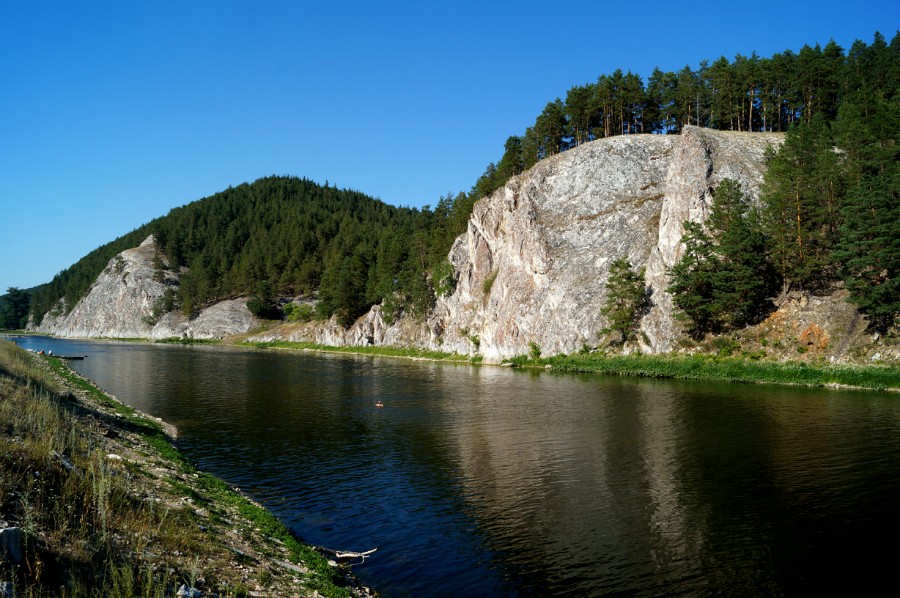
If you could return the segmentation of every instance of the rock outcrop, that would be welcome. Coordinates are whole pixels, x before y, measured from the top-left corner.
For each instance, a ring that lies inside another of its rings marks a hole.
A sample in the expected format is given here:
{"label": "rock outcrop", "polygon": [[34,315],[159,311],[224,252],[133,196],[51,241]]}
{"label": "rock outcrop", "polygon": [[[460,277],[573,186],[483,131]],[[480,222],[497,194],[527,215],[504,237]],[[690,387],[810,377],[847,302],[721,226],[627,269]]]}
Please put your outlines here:
{"label": "rock outcrop", "polygon": [[247,301],[246,297],[222,301],[202,310],[194,319],[189,319],[179,312],[171,312],[163,316],[150,332],[149,339],[179,338],[208,339],[221,339],[232,335],[246,333],[259,326],[260,322],[246,307]]}
{"label": "rock outcrop", "polygon": [[609,265],[620,256],[641,268],[657,240],[658,219],[665,197],[665,182],[679,137],[643,135],[617,137],[584,145],[544,161],[475,206],[466,234],[456,241],[449,255],[458,280],[453,294],[438,301],[434,317],[443,333],[444,346],[465,353],[477,349],[489,362],[540,349],[545,354],[568,353],[597,344],[597,333],[604,325],[600,312]]}
{"label": "rock outcrop", "polygon": [[166,271],[162,280],[153,262],[157,254],[155,239],[151,236],[135,248],[126,250],[112,259],[86,294],[68,314],[48,313],[34,331],[66,337],[95,338],[139,338],[160,339],[174,337],[204,339],[220,339],[233,334],[247,332],[258,326],[259,322],[246,307],[246,299],[223,301],[204,310],[195,318],[190,319],[177,312],[166,313],[154,322],[152,317],[154,306],[170,287],[177,288],[177,275]]}
{"label": "rock outcrop", "polygon": [[153,262],[156,251],[155,239],[151,236],[137,247],[124,251],[111,260],[84,297],[66,314],[56,315],[52,312],[44,317],[35,331],[63,336],[90,338],[102,337],[139,338],[149,337],[152,327],[142,320],[150,314],[154,304],[164,294],[167,287],[165,281],[158,281]]}
{"label": "rock outcrop", "polygon": [[0,561],[8,562],[14,565],[20,564],[23,558],[24,531],[18,527],[0,527]]}
{"label": "rock outcrop", "polygon": [[[653,306],[642,322],[642,350],[649,352],[671,351],[680,331],[673,312],[666,271],[680,258],[684,220],[703,222],[710,209],[711,191],[725,178],[735,179],[751,197],[758,198],[766,148],[782,143],[780,134],[734,133],[687,127],[681,136],[640,135],[615,137],[591,142],[542,161],[475,205],[466,232],[457,239],[448,256],[454,270],[455,288],[450,295],[439,298],[433,312],[421,322],[403,318],[388,326],[377,306],[347,330],[333,322],[286,325],[251,338],[260,341],[280,339],[338,345],[401,345],[480,355],[489,363],[539,350],[544,355],[573,352],[600,343],[599,332],[606,324],[599,311],[604,304],[609,266],[618,258],[627,258],[635,268],[644,268]],[[257,324],[240,299],[211,306],[193,321],[171,312],[150,327],[143,319],[171,282],[156,282],[152,262],[156,249],[151,237],[138,248],[124,252],[111,261],[88,295],[64,318],[47,317],[39,330],[64,336],[161,338],[175,336],[215,338],[250,331]]]}
{"label": "rock outcrop", "polygon": [[653,306],[642,322],[642,349],[651,353],[671,350],[680,331],[673,313],[666,272],[680,257],[684,220],[703,222],[709,213],[712,189],[725,178],[736,179],[750,196],[757,199],[763,176],[765,148],[781,144],[780,134],[734,133],[687,127],[681,136],[642,135],[617,137],[591,142],[543,161],[475,205],[466,233],[457,239],[449,254],[457,285],[451,295],[439,299],[432,314],[421,324],[404,318],[388,327],[376,307],[347,331],[332,323],[299,325],[271,330],[257,340],[283,339],[337,345],[405,345],[482,356],[490,363],[539,350],[545,355],[571,352],[596,345],[605,322],[601,314],[610,263],[625,256],[635,268],[644,268]]}
{"label": "rock outcrop", "polygon": [[680,257],[684,220],[705,221],[711,201],[710,191],[724,178],[733,178],[754,198],[758,197],[767,146],[781,143],[781,135],[719,132],[688,126],[681,136],[626,136],[592,142],[543,162],[476,205],[466,234],[458,239],[449,255],[459,278],[454,294],[438,302],[432,326],[444,329],[444,346],[460,352],[470,352],[476,335],[480,353],[490,362],[539,349],[545,354],[570,353],[584,346],[594,347],[605,323],[601,315],[609,266],[617,258],[627,258],[636,269],[645,268],[653,307],[642,323],[645,352],[669,351],[679,331],[674,319],[666,272]]}
{"label": "rock outcrop", "polygon": [[643,349],[650,352],[667,352],[674,348],[673,342],[680,334],[681,328],[673,317],[674,309],[671,295],[665,291],[669,283],[667,272],[681,257],[684,249],[681,239],[684,233],[684,221],[705,222],[712,205],[711,191],[724,179],[729,178],[739,182],[744,192],[755,201],[759,200],[760,187],[765,171],[765,151],[770,146],[777,148],[783,140],[782,134],[724,132],[687,126],[682,134],[665,181],[666,196],[660,212],[658,238],[646,266],[646,282],[651,291],[651,311],[642,319]]}

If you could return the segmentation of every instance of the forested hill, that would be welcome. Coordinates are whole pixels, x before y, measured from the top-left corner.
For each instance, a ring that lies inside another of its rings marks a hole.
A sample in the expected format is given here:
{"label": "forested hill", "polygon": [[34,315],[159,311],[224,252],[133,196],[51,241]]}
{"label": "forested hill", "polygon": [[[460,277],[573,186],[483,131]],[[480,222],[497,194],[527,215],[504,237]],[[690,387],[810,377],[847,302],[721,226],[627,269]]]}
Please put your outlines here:
{"label": "forested hill", "polygon": [[348,323],[388,296],[415,310],[427,310],[434,295],[429,274],[445,256],[460,226],[464,226],[469,208],[460,205],[454,214],[452,202],[443,202],[436,211],[395,207],[357,192],[317,184],[305,179],[272,177],[236,187],[174,210],[152,228],[171,268],[187,266],[190,272],[181,278],[180,299],[186,313],[219,298],[250,294],[303,295],[318,291],[320,315],[337,314],[341,320]]}
{"label": "forested hill", "polygon": [[500,161],[491,163],[469,191],[441,198],[434,210],[395,208],[358,193],[293,178],[271,177],[233,188],[181,208],[97,249],[32,294],[31,311],[37,321],[61,299],[70,310],[113,256],[153,233],[163,246],[160,262],[172,269],[188,266],[176,300],[188,315],[216,299],[252,294],[265,300],[273,294],[302,294],[319,290],[320,316],[338,315],[345,324],[381,300],[388,320],[403,311],[422,315],[448,283],[449,266],[444,259],[455,236],[463,232],[473,204],[540,160],[594,139],[636,133],[677,134],[687,125],[738,131],[787,131],[787,141],[777,156],[772,156],[762,198],[767,258],[774,266],[782,288],[826,288],[843,279],[859,306],[886,325],[900,310],[900,249],[896,224],[900,219],[900,155],[896,138],[900,123],[900,33],[889,42],[877,32],[871,45],[858,40],[846,51],[835,43],[776,54],[768,58],[737,55],[732,62],[723,57],[675,72],[654,71],[646,80],[632,72],[601,74],[596,82],[571,87],[564,98],[549,102],[523,134],[508,137]]}
{"label": "forested hill", "polygon": [[834,121],[847,98],[860,94],[872,100],[877,96],[886,99],[895,98],[900,79],[900,33],[895,33],[889,44],[882,34],[876,32],[871,45],[859,40],[846,49],[831,41],[823,47],[805,45],[798,51],[788,50],[766,57],[738,54],[731,62],[724,56],[675,71],[656,69],[647,77],[621,69],[599,75],[596,81],[570,87],[563,97],[549,102],[524,133],[508,137],[501,160],[489,165],[475,185],[481,196],[501,187],[511,176],[529,168],[542,159],[595,139],[639,133],[676,134],[689,125],[720,130],[786,132],[794,125],[819,118],[826,122]]}
{"label": "forested hill", "polygon": [[443,198],[435,210],[398,208],[355,191],[339,189],[292,177],[268,177],[232,188],[181,207],[92,252],[35,293],[32,308],[36,318],[48,311],[63,296],[70,309],[115,254],[140,243],[147,235],[154,234],[161,249],[157,263],[161,280],[167,271],[183,272],[174,302],[188,315],[216,300],[249,294],[265,300],[275,295],[304,295],[318,291],[320,316],[336,315],[347,324],[374,304],[387,298],[388,308],[424,312],[433,302],[435,279],[431,272],[440,271],[450,245],[465,223],[471,208],[461,194],[459,201]]}

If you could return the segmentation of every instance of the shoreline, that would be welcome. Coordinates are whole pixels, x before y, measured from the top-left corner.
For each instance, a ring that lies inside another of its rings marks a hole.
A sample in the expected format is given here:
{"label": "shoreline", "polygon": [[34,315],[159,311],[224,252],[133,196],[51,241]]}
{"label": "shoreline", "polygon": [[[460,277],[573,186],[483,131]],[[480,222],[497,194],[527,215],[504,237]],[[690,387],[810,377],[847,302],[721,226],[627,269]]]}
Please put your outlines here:
{"label": "shoreline", "polygon": [[[764,359],[753,353],[735,356],[704,352],[688,354],[673,353],[654,355],[589,352],[535,359],[522,355],[496,363],[484,362],[481,356],[469,356],[422,349],[387,346],[333,346],[307,342],[280,341],[248,342],[244,334],[220,340],[170,339],[157,340],[100,338],[78,340],[113,340],[154,344],[217,345],[264,350],[278,350],[316,353],[387,357],[420,361],[544,370],[554,372],[717,382],[766,384],[847,390],[900,392],[900,366],[889,364],[838,364],[812,363],[805,361]],[[53,338],[70,338],[34,334],[28,336],[47,336]]]}
{"label": "shoreline", "polygon": [[[90,380],[73,371],[64,360],[29,352],[0,340],[0,469],[11,476],[0,476],[0,530],[12,528],[25,538],[16,555],[1,554],[0,583],[9,583],[21,594],[87,596],[98,590],[104,595],[172,595],[182,588],[219,596],[323,596],[371,598],[378,593],[361,585],[347,567],[338,565],[317,548],[305,543],[259,503],[217,477],[197,469],[173,444],[178,429],[166,422],[130,408]],[[15,486],[35,476],[54,487]],[[60,512],[72,512],[73,521],[61,520]],[[17,467],[33,473],[17,477]],[[123,584],[132,589],[121,594]],[[34,423],[36,412],[43,418]]]}
{"label": "shoreline", "polygon": [[453,354],[442,357],[426,350],[385,347],[334,347],[312,343],[276,342],[255,343],[241,342],[232,345],[251,348],[402,358],[417,361],[445,362],[457,364],[544,370],[554,372],[717,382],[767,384],[814,387],[833,389],[900,392],[900,367],[881,365],[822,365],[796,361],[775,361],[701,353],[689,355],[673,354],[649,355],[634,354],[630,355],[595,353],[575,354],[533,359],[523,356],[507,359],[500,363],[489,363]]}

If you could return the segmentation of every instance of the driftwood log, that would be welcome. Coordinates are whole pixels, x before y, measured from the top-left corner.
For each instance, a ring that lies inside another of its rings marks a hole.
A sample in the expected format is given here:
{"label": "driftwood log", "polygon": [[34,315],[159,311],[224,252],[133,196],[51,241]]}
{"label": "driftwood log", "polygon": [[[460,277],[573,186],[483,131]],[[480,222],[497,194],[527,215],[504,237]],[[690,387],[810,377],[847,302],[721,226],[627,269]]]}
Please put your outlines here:
{"label": "driftwood log", "polygon": [[358,565],[364,563],[367,558],[377,551],[377,547],[370,550],[361,552],[334,550],[319,546],[319,549],[323,552],[333,556],[336,560],[345,561],[356,559],[360,559],[359,562],[353,563],[346,563],[350,565]]}

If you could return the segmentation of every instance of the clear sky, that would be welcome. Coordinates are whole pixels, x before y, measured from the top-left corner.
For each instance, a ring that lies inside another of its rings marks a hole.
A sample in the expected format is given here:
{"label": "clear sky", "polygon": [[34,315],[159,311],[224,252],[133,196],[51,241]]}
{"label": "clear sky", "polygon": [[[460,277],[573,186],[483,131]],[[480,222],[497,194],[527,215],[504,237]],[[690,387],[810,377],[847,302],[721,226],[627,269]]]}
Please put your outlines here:
{"label": "clear sky", "polygon": [[91,250],[176,207],[234,185],[272,174],[300,176],[363,192],[400,206],[434,205],[443,194],[469,189],[488,163],[499,159],[507,136],[524,132],[548,101],[619,67],[647,78],[656,65],[665,71],[755,51],[761,56],[833,40],[846,49],[857,38],[869,43],[877,30],[890,40],[900,26],[900,4],[897,0],[770,3],[722,2],[507,2],[352,2],[155,0],[151,2],[0,0],[0,295],[10,286],[26,288],[45,282]]}

